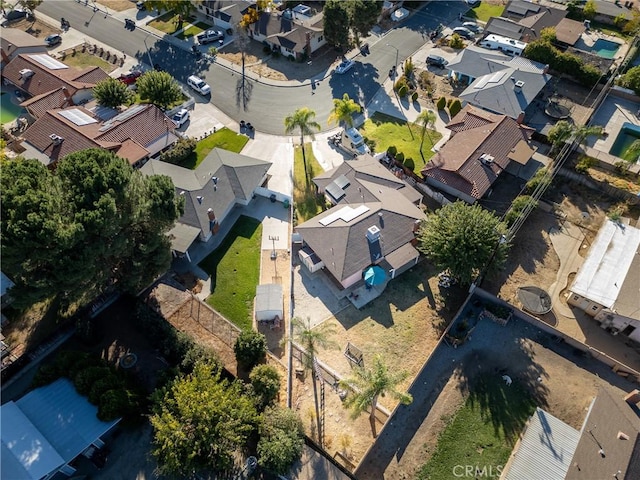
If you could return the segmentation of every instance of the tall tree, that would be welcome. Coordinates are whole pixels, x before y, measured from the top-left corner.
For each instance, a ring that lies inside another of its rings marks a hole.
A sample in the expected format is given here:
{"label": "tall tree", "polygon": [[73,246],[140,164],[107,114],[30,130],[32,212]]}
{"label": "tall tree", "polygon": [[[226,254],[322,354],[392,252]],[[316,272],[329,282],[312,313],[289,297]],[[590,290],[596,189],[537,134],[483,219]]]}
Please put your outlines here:
{"label": "tall tree", "polygon": [[417,123],[422,126],[421,137],[420,151],[422,156],[422,150],[425,133],[429,136],[430,143],[433,145],[433,142],[427,130],[434,127],[436,121],[436,117],[435,113],[431,110],[423,110],[416,119]]}
{"label": "tall tree", "polygon": [[1,197],[2,231],[0,235],[3,269],[11,273],[16,283],[14,298],[20,307],[58,295],[67,302],[89,298],[113,284],[125,291],[136,291],[168,268],[171,260],[169,240],[166,235],[179,216],[182,208],[170,177],[144,176],[124,160],[105,150],[91,149],[73,153],[60,161],[55,171],[51,172],[36,160],[17,160],[4,162],[0,174],[2,190]]}
{"label": "tall tree", "polygon": [[327,0],[323,8],[323,14],[324,36],[329,44],[342,49],[349,44],[349,15],[347,7],[347,2],[340,0]]}
{"label": "tall tree", "polygon": [[260,439],[257,446],[257,451],[261,465],[278,474],[286,474],[290,469],[293,463],[301,457],[304,445],[303,428],[302,423],[297,413],[291,410],[274,406],[267,409],[262,416],[262,422],[260,426]]}
{"label": "tall tree", "polygon": [[116,108],[131,102],[134,96],[133,92],[123,83],[113,78],[108,78],[96,84],[96,85],[93,89],[93,94],[98,104],[110,108]]}
{"label": "tall tree", "polygon": [[506,260],[509,245],[504,239],[507,231],[506,226],[498,217],[476,204],[469,205],[462,201],[455,201],[428,215],[421,225],[418,234],[418,249],[428,257],[438,268],[449,269],[451,275],[463,284],[469,285],[481,272],[485,272],[488,268],[495,269],[503,265]]}
{"label": "tall tree", "polygon": [[233,463],[233,456],[240,449],[244,447],[249,436],[257,429],[258,417],[252,399],[243,393],[243,385],[238,381],[231,382],[221,378],[221,370],[206,363],[195,364],[193,374],[178,378],[166,388],[156,391],[153,398],[154,402],[150,421],[154,431],[154,456],[158,459],[160,471],[164,474],[186,478],[201,469],[219,471],[230,467]]}
{"label": "tall tree", "polygon": [[390,372],[380,355],[376,355],[373,360],[373,366],[368,368],[356,366],[352,376],[341,381],[341,386],[349,391],[344,403],[347,407],[352,409],[352,417],[356,418],[366,411],[370,412],[369,417],[373,438],[377,437],[375,414],[379,397],[388,394],[403,404],[409,404],[414,400],[409,393],[397,391],[397,386],[408,377],[408,372],[404,371],[396,372]]}
{"label": "tall tree", "polygon": [[137,92],[142,100],[147,101],[157,106],[162,109],[165,109],[182,98],[182,92],[176,80],[167,72],[151,70],[139,77],[137,81]]}
{"label": "tall tree", "polygon": [[309,317],[305,320],[294,318],[292,319],[293,331],[293,339],[305,352],[302,356],[302,364],[305,372],[311,372],[313,388],[317,426],[317,433],[319,442],[322,443],[322,437],[319,407],[318,401],[317,386],[316,356],[319,348],[335,348],[338,346],[329,337],[335,333],[333,326],[325,322],[314,328]]}
{"label": "tall tree", "polygon": [[313,140],[314,136],[314,130],[320,130],[321,126],[314,120],[316,114],[315,111],[307,107],[303,107],[298,109],[284,119],[285,131],[288,135],[289,134],[298,129],[300,130],[303,161],[305,174],[305,179],[308,185],[309,183],[309,177],[305,149],[304,139],[305,135],[310,136]]}
{"label": "tall tree", "polygon": [[337,122],[340,124],[344,123],[349,127],[353,127],[353,114],[361,112],[361,107],[354,100],[350,98],[348,94],[344,92],[342,99],[333,99],[334,107],[328,119],[329,124]]}
{"label": "tall tree", "polygon": [[[636,66],[631,68],[624,74],[620,80],[620,83],[623,87],[631,89],[637,94],[635,95],[640,95],[640,66]],[[640,20],[640,12],[638,12],[639,22]]]}
{"label": "tall tree", "polygon": [[383,1],[374,0],[351,0],[347,2],[349,14],[349,20],[352,31],[357,39],[368,35],[371,29],[377,22],[382,12]]}

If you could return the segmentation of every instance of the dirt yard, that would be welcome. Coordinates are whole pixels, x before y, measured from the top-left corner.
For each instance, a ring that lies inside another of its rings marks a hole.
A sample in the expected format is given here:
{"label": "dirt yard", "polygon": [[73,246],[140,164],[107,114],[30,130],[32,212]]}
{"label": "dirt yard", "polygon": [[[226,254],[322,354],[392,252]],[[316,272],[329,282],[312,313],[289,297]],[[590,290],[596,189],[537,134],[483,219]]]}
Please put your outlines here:
{"label": "dirt yard", "polygon": [[136,8],[136,0],[96,0],[96,3],[106,6],[112,10],[118,11],[118,12],[134,8]]}
{"label": "dirt yard", "polygon": [[51,34],[57,34],[61,33],[61,30],[53,27],[37,18],[37,10],[36,12],[36,19],[33,21],[24,19],[12,22],[9,25],[10,28],[14,28],[25,31],[25,32],[42,39]]}

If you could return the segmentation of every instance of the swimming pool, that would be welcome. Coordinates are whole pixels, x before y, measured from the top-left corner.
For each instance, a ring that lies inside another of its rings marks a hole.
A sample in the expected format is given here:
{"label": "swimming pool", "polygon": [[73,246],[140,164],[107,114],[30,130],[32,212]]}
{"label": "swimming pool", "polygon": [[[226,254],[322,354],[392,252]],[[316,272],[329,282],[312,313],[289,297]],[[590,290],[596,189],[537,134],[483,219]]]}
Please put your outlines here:
{"label": "swimming pool", "polygon": [[636,140],[640,139],[640,127],[626,121],[622,126],[620,131],[613,144],[609,152],[610,154],[620,158],[625,158],[625,154],[629,148]]}
{"label": "swimming pool", "polygon": [[614,58],[621,45],[620,43],[615,42],[608,40],[602,39],[598,39],[594,44],[591,49],[592,52],[601,57],[610,59]]}
{"label": "swimming pool", "polygon": [[21,115],[25,110],[17,104],[13,102],[13,96],[9,92],[3,91],[0,94],[0,124],[5,124],[9,123],[13,121]]}

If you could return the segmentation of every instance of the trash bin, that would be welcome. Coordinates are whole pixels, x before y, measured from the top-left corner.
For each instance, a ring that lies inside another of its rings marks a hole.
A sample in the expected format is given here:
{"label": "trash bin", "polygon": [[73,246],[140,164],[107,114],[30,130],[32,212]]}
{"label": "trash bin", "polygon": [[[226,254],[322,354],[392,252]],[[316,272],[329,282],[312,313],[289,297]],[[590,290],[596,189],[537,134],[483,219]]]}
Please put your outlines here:
{"label": "trash bin", "polygon": [[271,203],[275,203],[276,201],[276,194],[274,193],[272,193],[269,198],[270,198]]}
{"label": "trash bin", "polygon": [[291,206],[290,205],[289,199],[285,199],[283,203],[283,207],[286,209],[287,209]]}

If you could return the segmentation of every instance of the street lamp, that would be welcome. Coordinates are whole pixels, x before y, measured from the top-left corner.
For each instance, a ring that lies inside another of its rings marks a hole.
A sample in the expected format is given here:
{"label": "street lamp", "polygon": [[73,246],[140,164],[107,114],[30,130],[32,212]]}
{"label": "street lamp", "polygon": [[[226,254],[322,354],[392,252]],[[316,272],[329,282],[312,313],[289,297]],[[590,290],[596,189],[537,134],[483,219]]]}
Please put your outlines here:
{"label": "street lamp", "polygon": [[395,78],[395,74],[397,70],[397,67],[399,58],[399,49],[396,47],[388,43],[387,42],[386,46],[393,48],[396,50],[396,56],[394,65],[393,69],[394,75]]}

